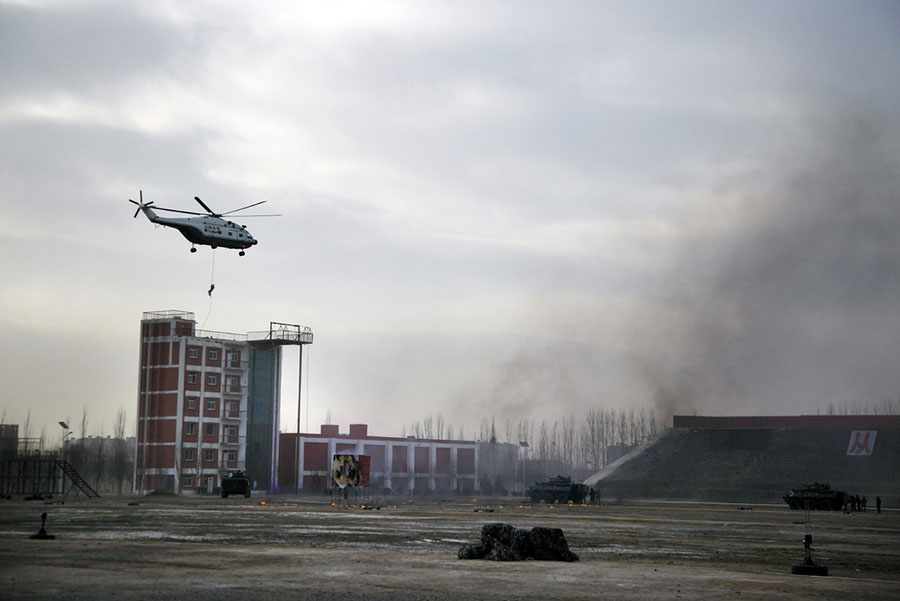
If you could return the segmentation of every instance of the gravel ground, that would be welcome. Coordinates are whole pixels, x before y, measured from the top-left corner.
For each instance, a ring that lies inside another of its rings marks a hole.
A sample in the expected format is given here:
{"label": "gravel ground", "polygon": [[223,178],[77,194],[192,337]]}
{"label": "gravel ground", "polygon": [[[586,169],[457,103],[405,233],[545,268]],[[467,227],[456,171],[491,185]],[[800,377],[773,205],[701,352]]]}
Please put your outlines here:
{"label": "gravel ground", "polygon": [[[345,599],[497,600],[658,599],[900,599],[900,512],[868,513],[811,512],[814,558],[829,567],[830,577],[791,576],[791,565],[802,560],[805,514],[781,506],[686,503],[644,501],[600,506],[523,505],[513,499],[375,499],[369,506],[335,505],[325,498],[262,497],[227,499],[151,495],[57,502],[0,500],[0,599],[149,599]],[[560,527],[580,561],[569,563],[534,561],[511,563],[459,560],[455,554],[463,544],[478,541],[483,523],[506,522],[519,528]],[[47,511],[47,530],[56,540],[31,540]]]}

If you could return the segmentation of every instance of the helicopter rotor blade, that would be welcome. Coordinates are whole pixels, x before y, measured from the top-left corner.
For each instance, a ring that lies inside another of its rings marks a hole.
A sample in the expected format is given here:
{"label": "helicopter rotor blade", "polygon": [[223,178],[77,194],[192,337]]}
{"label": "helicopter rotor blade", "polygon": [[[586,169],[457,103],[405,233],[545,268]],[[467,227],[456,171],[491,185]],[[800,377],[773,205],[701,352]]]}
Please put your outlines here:
{"label": "helicopter rotor blade", "polygon": [[213,211],[197,196],[195,196],[195,200],[207,211],[207,213],[213,216],[219,216],[219,214],[217,214]]}
{"label": "helicopter rotor blade", "polygon": [[192,215],[202,216],[206,216],[207,213],[194,212],[168,208],[156,206],[154,210],[159,210],[177,213]]}
{"label": "helicopter rotor blade", "polygon": [[221,215],[227,215],[241,211],[267,202],[268,201],[260,201],[249,205],[222,213]]}
{"label": "helicopter rotor blade", "polygon": [[241,218],[248,217],[279,217],[283,215],[281,214],[246,214],[244,215],[240,215]]}

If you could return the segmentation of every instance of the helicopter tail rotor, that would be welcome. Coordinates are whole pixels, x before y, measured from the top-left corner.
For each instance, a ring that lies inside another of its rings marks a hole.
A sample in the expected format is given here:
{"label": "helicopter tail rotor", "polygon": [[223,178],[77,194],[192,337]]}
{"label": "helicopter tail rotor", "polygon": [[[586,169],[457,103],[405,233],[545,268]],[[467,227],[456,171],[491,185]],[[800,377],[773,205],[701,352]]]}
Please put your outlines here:
{"label": "helicopter tail rotor", "polygon": [[128,200],[134,204],[138,207],[133,217],[136,218],[140,212],[144,207],[148,207],[153,204],[153,201],[147,202],[149,203],[144,204],[142,198],[142,191],[141,189],[139,198],[140,202],[135,201],[131,199]]}

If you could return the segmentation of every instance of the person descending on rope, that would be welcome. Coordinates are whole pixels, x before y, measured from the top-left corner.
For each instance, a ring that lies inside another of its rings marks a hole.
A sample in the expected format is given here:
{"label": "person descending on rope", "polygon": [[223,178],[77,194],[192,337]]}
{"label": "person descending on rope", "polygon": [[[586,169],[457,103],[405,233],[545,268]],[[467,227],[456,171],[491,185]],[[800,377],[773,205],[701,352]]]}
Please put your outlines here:
{"label": "person descending on rope", "polygon": [[208,294],[211,298],[211,295],[215,288],[215,285],[213,284],[212,283],[208,291]]}

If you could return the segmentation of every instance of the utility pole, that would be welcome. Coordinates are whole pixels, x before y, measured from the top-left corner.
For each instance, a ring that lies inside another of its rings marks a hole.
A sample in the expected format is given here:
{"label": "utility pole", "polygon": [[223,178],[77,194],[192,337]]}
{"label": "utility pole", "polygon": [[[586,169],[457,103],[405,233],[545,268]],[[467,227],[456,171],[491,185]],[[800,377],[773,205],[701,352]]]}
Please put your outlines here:
{"label": "utility pole", "polygon": [[297,423],[296,430],[297,434],[295,446],[295,495],[299,495],[301,475],[300,470],[301,432],[301,409],[302,387],[302,374],[303,352],[303,345],[299,344],[299,351],[298,387],[297,410]]}

